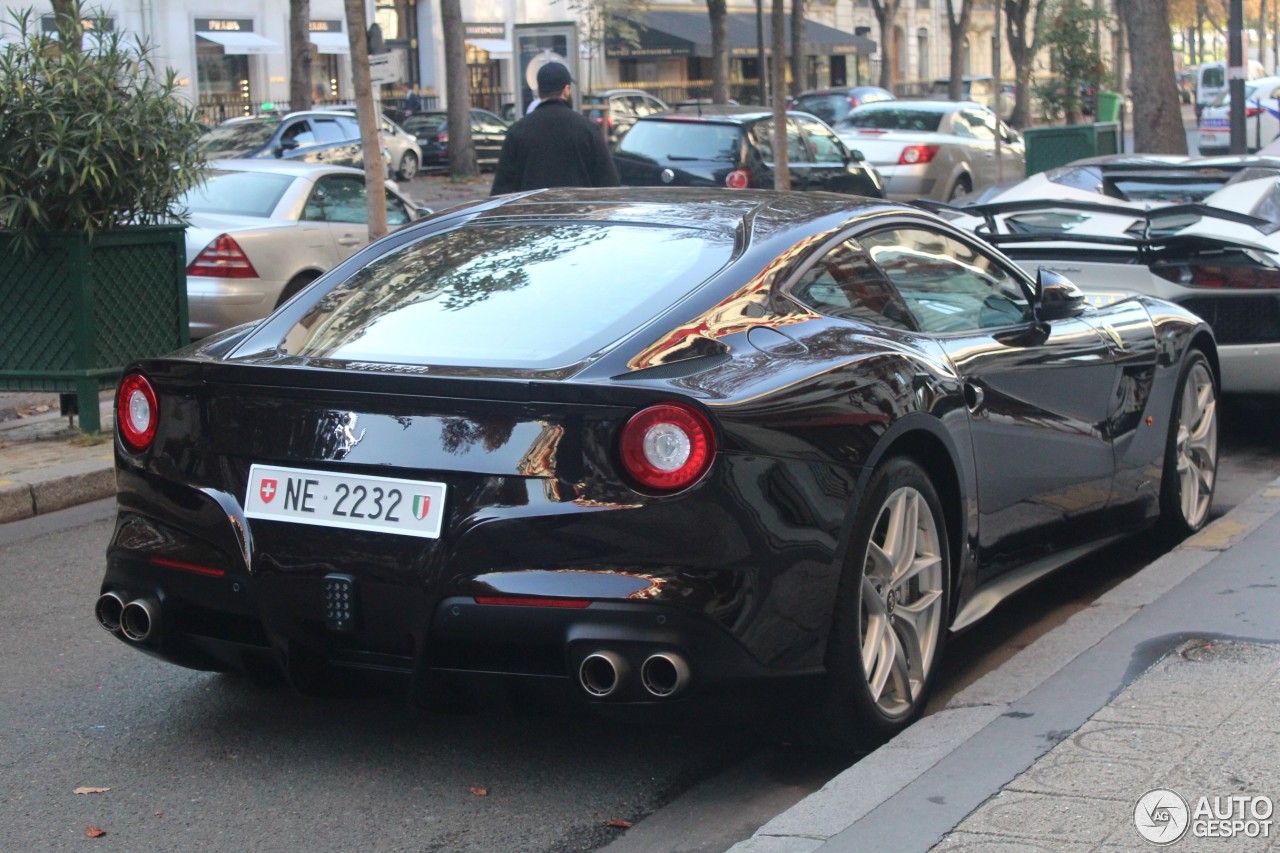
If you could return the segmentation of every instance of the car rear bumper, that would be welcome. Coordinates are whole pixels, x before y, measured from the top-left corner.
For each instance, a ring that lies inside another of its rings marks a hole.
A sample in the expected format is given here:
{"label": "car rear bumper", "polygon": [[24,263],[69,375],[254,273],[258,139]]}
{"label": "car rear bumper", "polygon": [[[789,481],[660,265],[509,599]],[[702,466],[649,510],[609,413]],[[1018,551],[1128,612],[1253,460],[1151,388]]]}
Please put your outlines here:
{"label": "car rear bumper", "polygon": [[190,334],[193,339],[198,339],[231,327],[263,318],[274,309],[287,282],[262,279],[227,279],[188,276],[187,281],[188,305]]}
{"label": "car rear bumper", "polygon": [[928,171],[928,167],[923,165],[915,166],[885,165],[874,164],[882,179],[885,197],[892,200],[909,201],[924,197],[933,197],[938,182]]}

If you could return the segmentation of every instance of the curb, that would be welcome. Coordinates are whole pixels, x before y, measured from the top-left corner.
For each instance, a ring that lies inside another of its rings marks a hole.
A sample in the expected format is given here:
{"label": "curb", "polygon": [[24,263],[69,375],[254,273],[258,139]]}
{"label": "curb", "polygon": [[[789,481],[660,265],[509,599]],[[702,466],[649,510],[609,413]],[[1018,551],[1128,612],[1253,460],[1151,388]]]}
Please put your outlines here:
{"label": "curb", "polygon": [[94,457],[47,466],[14,479],[0,480],[0,523],[7,523],[24,519],[112,496],[116,493],[114,464],[109,456],[105,458]]}
{"label": "curb", "polygon": [[[953,697],[943,710],[922,719],[830,781],[825,786],[760,827],[753,836],[731,847],[729,853],[812,853],[865,818],[1002,717],[1018,716],[1011,708],[1135,616],[1280,513],[1280,480],[1276,480],[1184,542],[1100,597],[1095,602]],[[981,792],[976,803],[983,801],[990,792]],[[852,839],[846,835],[836,846]],[[1027,766],[1039,757],[1031,756]]]}

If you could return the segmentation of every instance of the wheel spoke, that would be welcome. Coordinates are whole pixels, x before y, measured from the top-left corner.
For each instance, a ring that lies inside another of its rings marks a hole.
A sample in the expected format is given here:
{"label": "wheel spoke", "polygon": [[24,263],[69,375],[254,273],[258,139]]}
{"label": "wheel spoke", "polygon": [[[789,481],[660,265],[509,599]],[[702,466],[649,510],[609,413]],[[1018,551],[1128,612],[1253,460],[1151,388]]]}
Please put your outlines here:
{"label": "wheel spoke", "polygon": [[881,640],[874,648],[872,666],[867,669],[868,683],[873,701],[880,703],[883,697],[884,690],[895,670],[901,651],[896,634],[891,630],[883,630],[881,634]]}
{"label": "wheel spoke", "polygon": [[[889,579],[891,585],[897,586],[909,570],[918,553],[920,500],[919,494],[913,491],[902,490],[889,519],[889,530],[886,534],[886,552],[893,562],[892,574]],[[888,545],[892,540],[893,546]]]}
{"label": "wheel spoke", "polygon": [[864,576],[862,587],[863,626],[862,637],[862,659],[864,671],[870,679],[883,640],[883,635],[887,630],[888,619],[884,601],[871,580]]}

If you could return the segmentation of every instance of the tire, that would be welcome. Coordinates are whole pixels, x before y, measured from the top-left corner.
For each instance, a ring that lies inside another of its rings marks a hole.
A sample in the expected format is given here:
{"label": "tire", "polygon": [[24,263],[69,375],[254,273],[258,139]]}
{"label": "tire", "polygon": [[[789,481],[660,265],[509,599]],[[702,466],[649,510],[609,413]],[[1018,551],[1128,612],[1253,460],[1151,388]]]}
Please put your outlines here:
{"label": "tire", "polygon": [[1181,538],[1202,528],[1208,521],[1216,478],[1218,458],[1217,428],[1218,424],[1218,397],[1216,380],[1205,355],[1200,350],[1192,350],[1182,366],[1172,410],[1164,458],[1160,498],[1162,527],[1168,535]]}
{"label": "tire", "polygon": [[419,170],[419,161],[417,156],[411,151],[406,151],[402,156],[398,168],[397,174],[399,180],[409,181],[415,177]]}
{"label": "tire", "polygon": [[971,192],[972,188],[971,184],[968,178],[962,175],[958,178],[951,188],[947,196],[946,201],[951,202]]}
{"label": "tire", "polygon": [[830,746],[851,749],[869,749],[892,737],[916,719],[925,706],[945,640],[949,610],[950,564],[948,537],[940,500],[928,476],[913,459],[890,457],[874,471],[854,519],[846,565],[839,586],[826,655],[828,690],[816,713],[813,734]]}
{"label": "tire", "polygon": [[288,301],[310,283],[319,277],[320,273],[312,271],[297,274],[286,286],[278,299],[275,307],[278,308]]}

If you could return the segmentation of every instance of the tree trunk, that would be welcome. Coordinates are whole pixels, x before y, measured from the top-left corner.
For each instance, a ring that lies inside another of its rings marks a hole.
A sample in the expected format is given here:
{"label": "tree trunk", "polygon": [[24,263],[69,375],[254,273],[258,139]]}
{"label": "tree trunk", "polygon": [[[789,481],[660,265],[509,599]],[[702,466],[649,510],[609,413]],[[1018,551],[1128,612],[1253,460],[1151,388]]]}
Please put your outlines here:
{"label": "tree trunk", "polygon": [[312,107],[311,72],[310,14],[310,0],[290,0],[290,20],[289,24],[290,44],[290,94],[289,98],[290,110],[306,110]]}
{"label": "tree trunk", "polygon": [[804,51],[804,31],[805,27],[804,0],[792,0],[791,15],[791,33],[789,54],[791,71],[790,93],[793,97],[799,95],[807,86],[806,79],[806,57]]}
{"label": "tree trunk", "polygon": [[470,80],[465,57],[465,39],[460,0],[440,0],[445,62],[448,140],[448,153],[451,177],[469,178],[479,175],[471,134],[470,119],[471,98]]}
{"label": "tree trunk", "polygon": [[1128,30],[1131,56],[1142,58],[1140,62],[1133,63],[1132,82],[1134,109],[1133,125],[1135,150],[1155,154],[1187,154],[1186,133],[1183,126],[1180,104],[1176,88],[1171,33],[1167,0],[1124,0],[1121,10]]}
{"label": "tree trunk", "polygon": [[719,104],[727,103],[730,98],[729,84],[730,70],[727,24],[727,0],[707,0],[711,31],[711,52],[712,85],[711,98],[712,102]]}
{"label": "tree trunk", "polygon": [[1031,107],[1033,102],[1032,73],[1035,58],[1040,48],[1040,40],[1036,22],[1044,20],[1046,0],[1003,0],[1005,7],[1006,34],[1009,52],[1014,65],[1016,86],[1014,110],[1009,123],[1018,128],[1026,127],[1032,123]]}
{"label": "tree trunk", "polygon": [[964,52],[959,49],[969,31],[971,15],[971,0],[962,0],[959,17],[954,12],[954,0],[947,0],[946,7],[951,48],[950,55],[948,97],[953,101],[964,100],[963,86],[964,66]]}
{"label": "tree trunk", "polygon": [[786,0],[772,0],[771,77],[772,107],[774,124],[773,145],[775,190],[791,190],[791,184],[788,161],[785,85],[785,59],[787,46],[786,33]]}
{"label": "tree trunk", "polygon": [[368,210],[368,230],[370,242],[388,234],[386,203],[386,165],[383,157],[380,130],[380,117],[377,113],[371,85],[364,0],[344,0],[350,55],[358,121],[360,126]]}
{"label": "tree trunk", "polygon": [[873,9],[880,31],[880,44],[881,62],[879,87],[892,91],[897,57],[893,37],[893,30],[899,0],[872,0]]}
{"label": "tree trunk", "polygon": [[51,0],[59,41],[63,49],[72,53],[79,53],[82,48],[83,28],[81,16],[83,12],[79,0]]}

